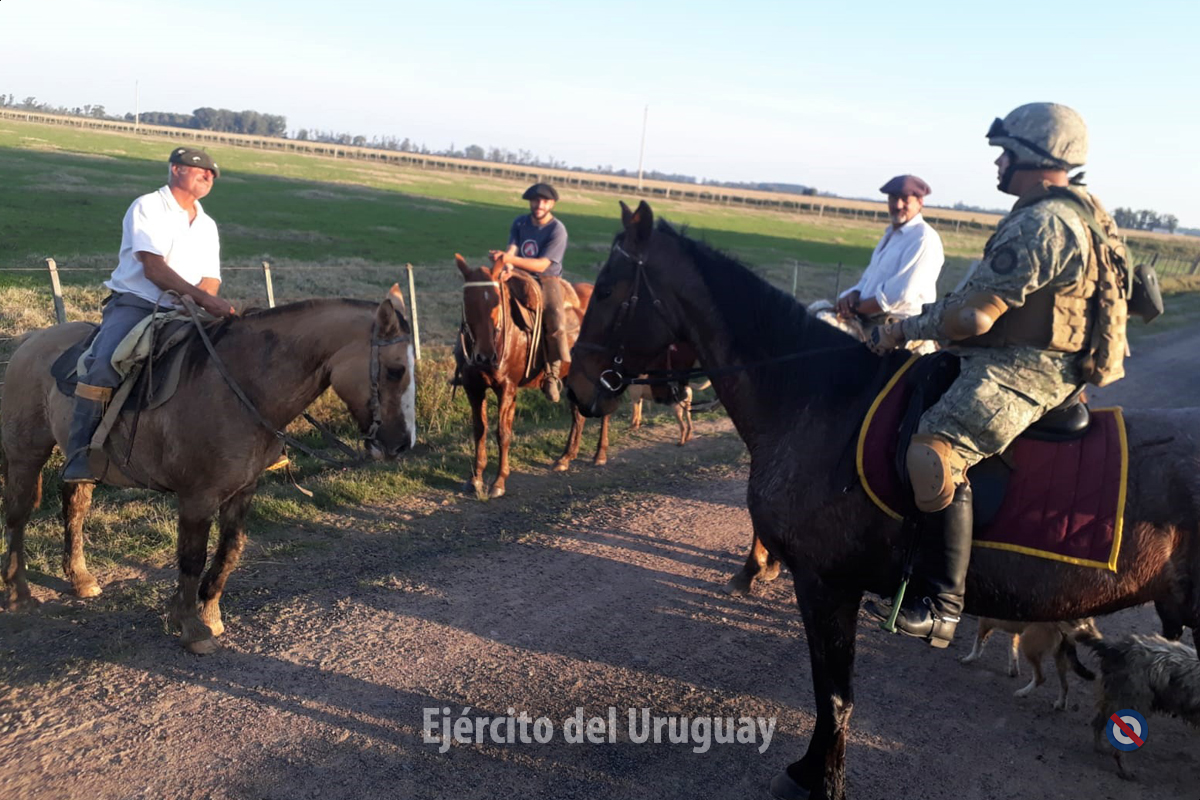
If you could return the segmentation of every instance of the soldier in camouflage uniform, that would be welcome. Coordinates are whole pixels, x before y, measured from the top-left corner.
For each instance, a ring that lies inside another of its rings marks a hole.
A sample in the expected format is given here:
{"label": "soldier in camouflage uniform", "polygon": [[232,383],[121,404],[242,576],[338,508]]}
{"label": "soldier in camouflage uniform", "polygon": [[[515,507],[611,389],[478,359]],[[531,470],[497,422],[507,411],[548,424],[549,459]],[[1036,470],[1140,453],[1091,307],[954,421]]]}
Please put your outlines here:
{"label": "soldier in camouflage uniform", "polygon": [[[896,622],[898,630],[944,648],[951,640],[962,609],[972,532],[971,492],[965,471],[981,460],[1004,450],[1021,432],[1080,388],[1088,377],[1088,347],[1093,331],[1097,270],[1096,247],[1089,228],[1099,216],[1115,234],[1111,219],[1087,192],[1068,179],[1068,172],[1085,163],[1087,147],[1086,125],[1075,111],[1055,103],[1032,103],[1017,108],[1002,120],[997,119],[988,134],[989,143],[1005,149],[997,161],[1000,190],[1020,198],[987,244],[983,260],[960,290],[924,307],[921,314],[875,329],[870,347],[880,353],[912,340],[938,339],[961,357],[961,372],[950,388],[922,417],[905,458],[918,509],[925,513],[925,533],[917,566],[929,594],[917,591],[903,604]],[[886,616],[892,609],[877,603],[873,613]]]}

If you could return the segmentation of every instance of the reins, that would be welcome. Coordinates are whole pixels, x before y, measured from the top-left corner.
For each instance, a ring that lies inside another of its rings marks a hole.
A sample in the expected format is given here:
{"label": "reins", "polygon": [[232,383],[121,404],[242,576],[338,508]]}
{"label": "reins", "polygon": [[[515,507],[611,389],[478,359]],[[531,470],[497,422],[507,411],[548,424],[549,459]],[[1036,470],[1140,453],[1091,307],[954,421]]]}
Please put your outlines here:
{"label": "reins", "polygon": [[[218,354],[199,316],[200,310],[189,297],[172,293],[179,300],[187,311],[214,366],[234,394],[257,422],[282,442],[326,463],[343,468],[360,465],[368,460],[365,453],[361,454],[340,439],[327,427],[304,411],[303,417],[317,429],[328,444],[335,447],[348,457],[340,459],[310,447],[279,429],[266,420],[230,373]],[[403,335],[385,340],[378,339],[378,322],[374,319],[372,325],[369,377],[370,381],[370,394],[368,407],[372,415],[372,421],[364,440],[369,445],[376,442],[378,431],[382,424],[378,384],[379,370],[378,354],[380,348],[409,341],[409,336]]]}

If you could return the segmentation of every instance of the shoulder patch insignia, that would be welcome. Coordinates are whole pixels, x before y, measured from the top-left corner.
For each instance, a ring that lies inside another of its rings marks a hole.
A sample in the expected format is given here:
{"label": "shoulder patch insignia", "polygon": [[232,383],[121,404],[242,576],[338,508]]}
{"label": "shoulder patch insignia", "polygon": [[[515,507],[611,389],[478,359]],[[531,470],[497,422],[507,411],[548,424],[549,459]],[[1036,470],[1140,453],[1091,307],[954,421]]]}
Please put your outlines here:
{"label": "shoulder patch insignia", "polygon": [[989,260],[989,265],[994,273],[1001,275],[1007,275],[1013,272],[1017,263],[1017,258],[1012,245],[1001,248],[994,253]]}

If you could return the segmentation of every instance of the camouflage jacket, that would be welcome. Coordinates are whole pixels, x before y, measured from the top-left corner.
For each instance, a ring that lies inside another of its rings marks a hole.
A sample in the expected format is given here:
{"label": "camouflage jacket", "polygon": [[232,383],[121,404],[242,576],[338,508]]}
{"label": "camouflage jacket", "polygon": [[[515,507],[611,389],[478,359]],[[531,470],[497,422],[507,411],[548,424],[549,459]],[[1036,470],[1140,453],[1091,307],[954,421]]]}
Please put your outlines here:
{"label": "camouflage jacket", "polygon": [[902,328],[906,340],[925,339],[943,340],[942,322],[946,307],[958,307],[967,295],[979,292],[998,296],[1012,309],[1023,305],[1028,295],[1044,287],[1074,287],[1085,278],[1093,242],[1088,227],[1071,201],[1054,197],[1046,198],[1040,194],[1018,200],[1011,212],[1003,218],[985,248],[983,259],[958,291],[924,307],[922,313],[903,321]]}

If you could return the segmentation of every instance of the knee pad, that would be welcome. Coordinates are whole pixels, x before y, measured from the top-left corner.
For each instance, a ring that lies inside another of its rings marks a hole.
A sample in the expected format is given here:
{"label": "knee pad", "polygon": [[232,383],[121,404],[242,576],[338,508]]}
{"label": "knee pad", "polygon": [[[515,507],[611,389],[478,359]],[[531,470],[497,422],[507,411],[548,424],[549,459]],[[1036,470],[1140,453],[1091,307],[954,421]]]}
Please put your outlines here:
{"label": "knee pad", "polygon": [[965,467],[964,461],[947,439],[939,435],[917,434],[912,437],[906,456],[906,466],[913,489],[916,506],[921,512],[936,512],[945,509],[952,501],[956,485],[953,478],[955,472],[961,472]]}

